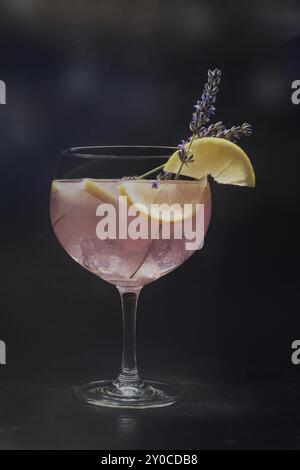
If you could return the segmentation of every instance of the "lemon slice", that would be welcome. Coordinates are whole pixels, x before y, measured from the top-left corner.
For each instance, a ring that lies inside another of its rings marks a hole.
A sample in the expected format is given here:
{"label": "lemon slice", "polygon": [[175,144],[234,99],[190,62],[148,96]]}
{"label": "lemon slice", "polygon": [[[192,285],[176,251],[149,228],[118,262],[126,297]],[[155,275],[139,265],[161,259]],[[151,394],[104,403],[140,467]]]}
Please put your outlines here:
{"label": "lemon slice", "polygon": [[[189,218],[193,217],[197,209],[196,204],[204,203],[207,196],[208,185],[205,177],[202,181],[160,181],[158,188],[152,188],[152,181],[142,180],[138,180],[126,181],[119,187],[120,195],[127,196],[129,206],[133,204],[140,204],[139,209],[140,213],[145,216],[162,222],[180,222]],[[184,204],[189,204],[185,208]]]}
{"label": "lemon slice", "polygon": [[103,202],[108,203],[115,205],[117,204],[118,200],[117,201],[117,197],[113,192],[113,187],[110,188],[109,184],[105,182],[105,188],[104,185],[98,182],[96,182],[92,180],[87,179],[83,181],[82,189],[91,195],[100,200]]}
{"label": "lemon slice", "polygon": [[[250,160],[244,151],[237,145],[225,139],[213,137],[203,137],[195,140],[190,147],[195,161],[183,165],[181,172],[182,175],[200,179],[207,175],[211,175],[218,183],[255,187],[255,174]],[[179,157],[179,151],[176,151],[169,159],[164,167],[164,170],[173,173],[177,173],[181,165],[181,161]],[[189,142],[185,147],[189,149]]]}

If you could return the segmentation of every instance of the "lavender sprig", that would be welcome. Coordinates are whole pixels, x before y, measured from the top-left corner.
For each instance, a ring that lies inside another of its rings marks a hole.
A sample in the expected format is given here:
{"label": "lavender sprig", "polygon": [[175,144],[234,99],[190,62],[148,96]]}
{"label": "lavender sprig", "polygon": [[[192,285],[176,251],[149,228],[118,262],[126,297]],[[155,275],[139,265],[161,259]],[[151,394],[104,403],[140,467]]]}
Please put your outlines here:
{"label": "lavender sprig", "polygon": [[[177,173],[174,179],[179,179],[180,174],[184,165],[187,165],[193,161],[192,148],[192,144],[195,139],[206,137],[212,137],[223,138],[235,142],[244,136],[248,136],[252,134],[252,129],[250,124],[244,123],[240,126],[233,126],[229,129],[226,128],[222,121],[208,125],[216,110],[215,105],[216,97],[219,90],[219,86],[221,78],[221,72],[218,68],[213,70],[208,70],[208,78],[206,83],[200,100],[197,100],[189,127],[192,132],[192,136],[187,140],[183,140],[178,146],[178,153],[181,163]],[[138,179],[144,178],[163,170],[164,164],[142,175]],[[158,175],[157,179],[153,183],[153,187],[158,187],[158,181],[161,179],[168,179],[173,176],[168,175],[164,176],[164,172]]]}
{"label": "lavender sprig", "polygon": [[221,77],[221,72],[218,68],[214,70],[208,70],[208,80],[206,84],[200,100],[197,101],[194,107],[196,110],[193,114],[192,119],[190,125],[190,129],[192,133],[197,135],[201,128],[209,123],[211,116],[215,114],[216,109],[214,105],[219,88]]}
{"label": "lavender sprig", "polygon": [[217,137],[219,133],[225,131],[226,129],[222,121],[219,121],[219,122],[212,124],[208,127],[208,128],[204,126],[201,128],[200,128],[197,136],[200,138],[205,137]]}
{"label": "lavender sprig", "polygon": [[204,90],[201,96],[201,100],[197,100],[196,105],[193,107],[197,110],[193,113],[190,125],[190,129],[193,134],[189,142],[188,150],[185,149],[186,142],[184,141],[178,145],[179,151],[179,157],[182,162],[176,175],[176,179],[178,179],[184,164],[188,165],[189,163],[193,161],[193,157],[190,153],[192,143],[195,138],[199,137],[199,132],[209,123],[211,116],[215,114],[216,109],[214,105],[219,88],[221,77],[221,72],[218,68],[214,70],[208,70],[208,79],[205,85]]}
{"label": "lavender sprig", "polygon": [[248,123],[244,123],[240,126],[233,126],[229,129],[223,129],[218,132],[216,136],[217,137],[222,138],[233,141],[234,142],[238,140],[244,136],[250,136],[252,133],[252,128],[250,124]]}
{"label": "lavender sprig", "polygon": [[198,135],[199,138],[206,137],[215,137],[222,138],[233,141],[233,142],[245,136],[248,136],[252,134],[252,126],[248,123],[244,123],[240,126],[233,126],[229,129],[226,128],[222,121],[215,123],[210,125],[208,128],[204,127],[201,128]]}

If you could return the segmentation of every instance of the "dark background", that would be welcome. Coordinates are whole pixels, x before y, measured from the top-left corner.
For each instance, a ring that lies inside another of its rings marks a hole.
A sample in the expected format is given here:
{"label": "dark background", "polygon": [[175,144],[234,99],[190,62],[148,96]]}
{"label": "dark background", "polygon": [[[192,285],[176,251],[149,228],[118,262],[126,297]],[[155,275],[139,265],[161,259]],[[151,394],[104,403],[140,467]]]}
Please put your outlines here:
{"label": "dark background", "polygon": [[[300,78],[300,5],[298,1],[226,1],[138,0],[72,1],[2,0],[0,8],[0,78],[7,84],[7,105],[0,105],[1,211],[1,283],[0,338],[7,343],[7,366],[0,366],[0,448],[239,448],[300,447],[300,368],[291,364],[291,341],[300,339],[299,288],[299,108],[291,103],[291,82]],[[145,288],[141,295],[138,319],[138,356],[142,376],[199,384],[202,391],[180,406],[153,415],[99,414],[70,404],[73,398],[64,395],[70,386],[94,379],[115,377],[119,367],[121,340],[121,317],[116,289],[76,265],[61,248],[51,229],[48,210],[50,185],[61,150],[69,146],[123,144],[174,145],[189,136],[188,126],[194,102],[200,97],[208,68],[222,68],[222,81],[217,103],[217,118],[229,126],[247,121],[253,124],[254,135],[241,143],[252,159],[257,178],[256,190],[213,184],[213,217],[204,248],[174,272]]]}

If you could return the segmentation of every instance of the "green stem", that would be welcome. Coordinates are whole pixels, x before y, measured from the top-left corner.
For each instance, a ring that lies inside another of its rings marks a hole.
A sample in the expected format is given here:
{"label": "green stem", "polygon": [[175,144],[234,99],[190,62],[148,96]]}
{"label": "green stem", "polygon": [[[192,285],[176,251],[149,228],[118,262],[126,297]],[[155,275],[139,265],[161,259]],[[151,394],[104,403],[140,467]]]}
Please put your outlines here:
{"label": "green stem", "polygon": [[165,163],[145,173],[137,178],[138,179],[144,179],[146,177],[158,172],[160,170],[165,166]]}
{"label": "green stem", "polygon": [[178,180],[184,164],[184,161],[182,161],[178,171],[177,172],[176,177],[175,175],[175,180]]}

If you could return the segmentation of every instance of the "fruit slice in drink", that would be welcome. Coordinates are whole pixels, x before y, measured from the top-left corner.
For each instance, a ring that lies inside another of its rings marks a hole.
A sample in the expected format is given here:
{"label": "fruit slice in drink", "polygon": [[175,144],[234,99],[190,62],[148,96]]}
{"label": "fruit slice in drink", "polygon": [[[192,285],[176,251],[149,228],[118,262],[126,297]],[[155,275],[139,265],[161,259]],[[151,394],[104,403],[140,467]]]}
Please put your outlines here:
{"label": "fruit slice in drink", "polygon": [[241,147],[225,139],[212,137],[195,139],[190,146],[189,142],[184,148],[193,156],[193,161],[187,165],[182,163],[179,157],[179,151],[176,151],[169,159],[164,167],[164,170],[176,174],[179,170],[182,175],[200,179],[207,175],[211,175],[218,183],[255,187],[255,176],[253,168],[249,158]]}

